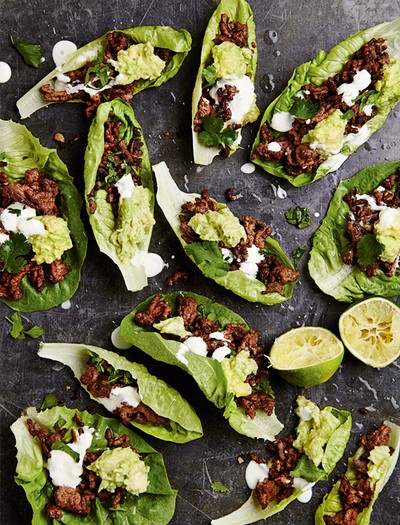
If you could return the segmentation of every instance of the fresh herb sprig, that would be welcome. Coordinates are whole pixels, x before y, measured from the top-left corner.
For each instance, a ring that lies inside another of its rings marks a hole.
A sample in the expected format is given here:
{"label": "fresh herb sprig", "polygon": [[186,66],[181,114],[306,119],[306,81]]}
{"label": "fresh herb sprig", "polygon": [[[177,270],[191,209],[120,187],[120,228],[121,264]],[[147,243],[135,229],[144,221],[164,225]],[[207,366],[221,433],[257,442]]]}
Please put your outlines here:
{"label": "fresh herb sprig", "polygon": [[24,235],[16,232],[12,232],[9,238],[2,243],[0,247],[0,258],[3,262],[3,270],[5,270],[12,274],[19,273],[26,262],[25,256],[31,251],[31,245],[26,239]]}
{"label": "fresh herb sprig", "polygon": [[11,43],[15,47],[22,57],[24,61],[27,65],[32,66],[38,68],[42,60],[41,45],[27,42],[20,41],[16,42],[11,35],[10,37]]}
{"label": "fresh herb sprig", "polygon": [[204,131],[199,132],[199,139],[204,145],[214,147],[223,147],[232,148],[240,133],[236,130],[228,128],[224,128],[224,120],[214,116],[209,116],[203,118],[203,123]]}

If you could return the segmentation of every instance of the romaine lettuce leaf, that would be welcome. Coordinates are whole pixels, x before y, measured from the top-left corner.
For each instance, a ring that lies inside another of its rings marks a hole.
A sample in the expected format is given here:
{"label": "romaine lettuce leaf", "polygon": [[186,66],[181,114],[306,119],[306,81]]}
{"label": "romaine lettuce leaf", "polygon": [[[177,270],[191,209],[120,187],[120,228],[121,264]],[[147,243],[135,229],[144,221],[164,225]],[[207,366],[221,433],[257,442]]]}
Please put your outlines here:
{"label": "romaine lettuce leaf", "polygon": [[39,441],[30,435],[27,425],[28,418],[52,431],[59,420],[66,421],[63,425],[67,430],[64,441],[72,440],[71,431],[79,428],[73,417],[78,415],[83,423],[97,431],[93,434],[92,447],[105,450],[108,446],[104,432],[110,427],[115,435],[129,435],[130,443],[139,454],[145,455],[144,461],[150,468],[148,476],[148,486],[146,492],[137,496],[127,493],[125,500],[114,509],[104,507],[96,497],[93,514],[86,518],[63,510],[63,518],[58,519],[57,523],[68,525],[90,524],[115,525],[123,523],[134,525],[145,525],[151,523],[155,525],[166,525],[171,519],[175,510],[176,491],[171,488],[161,454],[157,452],[140,437],[114,419],[62,407],[56,407],[40,412],[30,406],[24,413],[11,427],[15,437],[17,452],[16,483],[23,488],[32,507],[34,525],[53,524],[55,520],[48,518],[44,508],[51,501],[52,487],[46,468],[46,461],[42,453]]}
{"label": "romaine lettuce leaf", "polygon": [[[189,373],[194,379],[207,398],[218,408],[225,408],[224,416],[236,431],[247,436],[271,440],[276,436],[283,427],[277,418],[274,411],[270,417],[259,411],[254,419],[245,415],[244,409],[238,407],[233,399],[233,393],[228,391],[227,379],[220,362],[214,359],[196,354],[192,352],[186,352],[182,360],[180,353],[181,342],[177,341],[164,339],[161,334],[149,328],[139,326],[135,321],[135,314],[147,308],[154,296],[153,295],[139,305],[121,321],[121,337],[155,359],[164,363],[177,366]],[[167,299],[170,305],[175,308],[178,296],[181,295],[194,297],[203,316],[211,320],[216,320],[222,328],[231,323],[244,324],[248,327],[243,318],[229,309],[204,296],[189,292],[176,292],[169,294],[164,294],[162,299]]]}
{"label": "romaine lettuce leaf", "polygon": [[[104,189],[97,190],[94,197],[96,204],[96,209],[95,213],[90,213],[89,202],[89,195],[95,186],[97,171],[104,152],[104,123],[108,120],[110,111],[122,124],[119,131],[119,138],[129,144],[135,128],[139,130],[141,134],[140,139],[143,144],[142,148],[142,167],[139,174],[143,187],[142,192],[147,191],[140,197],[145,197],[140,204],[144,209],[140,216],[149,218],[153,213],[154,207],[154,192],[151,168],[148,152],[139,123],[136,121],[132,107],[127,103],[117,98],[112,101],[100,104],[90,127],[88,137],[88,143],[85,153],[85,164],[84,173],[86,205],[90,223],[97,243],[101,251],[110,257],[119,268],[122,274],[128,290],[137,291],[148,285],[144,262],[144,257],[148,250],[152,233],[152,226],[149,222],[145,227],[146,232],[143,238],[136,240],[133,226],[129,235],[129,229],[122,227],[121,220],[132,222],[138,219],[128,214],[119,221],[115,219],[111,203],[106,200],[107,194]],[[123,257],[123,253],[137,252],[142,255],[135,264]],[[134,191],[129,199],[134,207],[136,203],[136,196]],[[113,242],[114,237],[123,230],[124,234],[118,236],[120,244]],[[120,205],[119,212],[123,211]]]}
{"label": "romaine lettuce leaf", "polygon": [[[223,266],[223,260],[221,256],[221,264],[218,268],[218,272],[214,271],[208,257],[203,257],[197,248],[196,254],[191,247],[189,256],[197,265],[204,275],[211,278],[222,286],[250,302],[258,302],[265,305],[272,305],[281,303],[291,298],[296,281],[285,284],[283,290],[285,294],[284,296],[276,292],[270,293],[265,293],[266,287],[262,282],[249,277],[243,272],[239,270],[233,271],[227,271],[222,276]],[[182,205],[189,201],[194,201],[199,194],[181,192],[172,178],[165,161],[152,166],[155,174],[157,183],[157,201],[170,225],[185,249],[189,245],[182,238],[181,234],[179,217]],[[266,237],[264,253],[274,255],[280,259],[286,267],[294,269],[292,264],[281,248],[278,242],[270,237]]]}
{"label": "romaine lettuce leaf", "polygon": [[[149,87],[158,87],[176,75],[191,48],[191,35],[184,29],[175,30],[166,26],[141,26],[120,31],[129,37],[136,43],[144,43],[149,42],[155,47],[170,49],[175,53],[159,77],[154,80],[141,80],[135,81],[135,94]],[[53,81],[56,75],[60,73],[66,73],[77,69],[86,64],[87,60],[96,58],[99,52],[105,50],[107,41],[105,34],[103,36],[85,45],[70,55],[61,69],[57,67],[47,75],[22,97],[17,101],[17,105],[21,118],[27,118],[37,110],[50,105],[45,100],[39,90],[40,87]]]}
{"label": "romaine lettuce leaf", "polygon": [[[194,159],[194,163],[206,165],[210,164],[215,156],[220,152],[222,148],[212,147],[208,147],[202,144],[198,138],[198,133],[193,130],[193,120],[197,112],[198,107],[198,103],[202,94],[204,70],[209,66],[212,59],[212,50],[215,45],[213,41],[216,35],[219,34],[219,25],[222,14],[227,14],[230,21],[237,21],[248,26],[248,42],[256,42],[255,24],[251,8],[247,2],[243,0],[221,0],[218,6],[210,18],[209,22],[205,31],[203,41],[199,67],[192,97],[192,132]],[[257,47],[251,48],[251,54],[248,66],[246,72],[254,82],[257,62]],[[244,124],[255,121],[260,113],[254,103],[252,110],[245,118]],[[234,144],[231,149],[233,153],[237,148]]]}
{"label": "romaine lettuce leaf", "polygon": [[46,283],[42,292],[37,292],[25,276],[21,281],[22,298],[17,301],[0,299],[13,309],[25,312],[45,310],[52,308],[71,298],[77,290],[80,280],[80,272],[86,255],[87,239],[80,216],[82,200],[65,165],[58,156],[56,150],[43,147],[37,138],[32,135],[25,126],[11,121],[0,120],[0,153],[4,153],[4,161],[8,163],[1,169],[7,173],[10,182],[17,182],[24,178],[26,170],[35,168],[45,172],[48,177],[58,183],[60,191],[60,197],[59,206],[63,217],[67,222],[73,244],[73,248],[65,252],[63,259],[68,267],[69,271],[64,280],[58,283]]}
{"label": "romaine lettuce leaf", "polygon": [[[131,425],[148,434],[164,440],[179,443],[184,443],[201,437],[203,433],[201,423],[194,410],[188,402],[182,398],[176,390],[165,382],[150,374],[144,365],[128,361],[127,359],[114,353],[101,348],[90,345],[63,343],[41,343],[38,355],[43,358],[56,360],[70,367],[79,381],[85,370],[87,361],[91,353],[101,357],[116,370],[127,370],[137,383],[142,402],[149,407],[158,415],[169,419],[168,423],[161,423],[155,426],[150,422],[142,424],[132,420]],[[81,383],[92,399],[99,400]]]}
{"label": "romaine lettuce leaf", "polygon": [[367,167],[349,179],[340,183],[337,188],[329,206],[326,216],[314,235],[312,248],[308,265],[311,277],[322,291],[340,301],[349,302],[363,298],[368,295],[378,295],[389,297],[400,294],[400,275],[396,274],[389,278],[379,268],[377,275],[371,278],[356,266],[346,265],[341,257],[348,248],[349,241],[346,235],[347,229],[347,214],[350,206],[342,199],[349,191],[356,188],[360,194],[370,194],[374,188],[378,187],[382,181],[400,167],[400,162],[396,161],[379,165]]}
{"label": "romaine lettuce leaf", "polygon": [[[260,128],[252,148],[253,154],[260,142],[260,131],[263,124],[270,121],[275,111],[289,111],[294,102],[296,95],[304,84],[311,83],[320,85],[327,79],[336,75],[357,50],[373,38],[385,38],[390,59],[394,61],[400,60],[400,17],[391,21],[360,31],[333,47],[327,55],[323,50],[317,54],[316,58],[297,67],[283,92],[269,105],[265,111],[260,124]],[[352,153],[376,131],[381,128],[392,108],[396,106],[400,99],[398,91],[390,82],[383,84],[380,95],[374,103],[377,109],[377,114],[364,125],[358,133],[362,133],[363,141],[355,144],[345,143],[340,153],[332,155],[313,172],[292,176],[285,172],[282,165],[277,162],[264,160],[258,157],[252,161],[274,176],[287,179],[293,186],[300,187],[320,179],[329,173],[336,170],[348,157]]]}
{"label": "romaine lettuce leaf", "polygon": [[[368,506],[357,516],[357,525],[369,525],[373,506],[381,491],[389,479],[396,465],[398,459],[400,447],[400,427],[389,421],[384,421],[384,424],[391,428],[391,435],[387,446],[393,449],[389,463],[379,479],[376,483],[372,500]],[[324,516],[337,512],[343,509],[339,491],[340,483],[340,479],[334,485],[329,493],[325,495],[323,500],[315,514],[315,525],[325,525]],[[356,471],[353,463],[355,458],[359,458],[364,453],[364,447],[359,447],[353,457],[349,458],[347,469],[345,475],[351,483],[356,479]]]}
{"label": "romaine lettuce leaf", "polygon": [[[312,486],[320,480],[325,480],[335,467],[337,462],[342,457],[349,439],[352,423],[352,418],[350,412],[330,407],[333,413],[340,421],[339,427],[334,430],[329,438],[325,448],[324,458],[320,467],[316,467],[314,462],[305,454],[300,457],[295,470],[290,473],[294,477],[301,477],[310,482],[305,488]],[[264,510],[262,508],[253,491],[248,499],[241,507],[229,514],[211,521],[211,525],[245,525],[266,519],[282,510],[289,504],[296,499],[302,494],[302,490],[296,488],[293,493],[288,497],[279,502],[272,500]]]}

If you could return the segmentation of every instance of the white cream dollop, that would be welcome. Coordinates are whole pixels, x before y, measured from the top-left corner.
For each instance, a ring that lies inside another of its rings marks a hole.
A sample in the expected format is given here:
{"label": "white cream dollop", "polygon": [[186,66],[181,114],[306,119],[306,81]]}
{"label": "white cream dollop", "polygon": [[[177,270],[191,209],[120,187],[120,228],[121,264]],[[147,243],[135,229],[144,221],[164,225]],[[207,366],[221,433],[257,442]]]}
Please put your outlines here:
{"label": "white cream dollop", "polygon": [[36,214],[36,210],[35,209],[18,202],[14,202],[4,209],[0,215],[0,220],[6,230],[13,232],[18,232],[23,234],[27,238],[33,235],[42,235],[47,232],[43,223],[35,218]]}
{"label": "white cream dollop", "polygon": [[243,262],[239,264],[240,271],[242,271],[251,279],[255,279],[257,275],[258,271],[258,263],[262,261],[264,257],[260,252],[260,250],[254,245],[250,246],[252,247],[247,248],[248,258]]}
{"label": "white cream dollop", "polygon": [[287,132],[291,130],[295,117],[288,112],[281,111],[283,112],[278,112],[274,113],[273,117],[272,117],[270,126],[277,131],[282,132]]}
{"label": "white cream dollop", "polygon": [[238,90],[231,101],[228,101],[228,106],[231,111],[231,117],[230,121],[236,124],[241,124],[245,116],[249,111],[254,100],[254,85],[250,78],[245,75],[240,78],[235,75],[228,75],[226,78],[218,79],[215,85],[210,90],[210,96],[216,101],[218,101],[217,91],[221,88],[223,89],[226,85],[235,86]]}
{"label": "white cream dollop", "polygon": [[115,185],[122,199],[131,197],[133,192],[135,189],[135,185],[133,180],[131,174],[127,174],[123,176],[115,183]]}
{"label": "white cream dollop", "polygon": [[137,388],[130,386],[126,386],[122,387],[114,387],[111,391],[109,397],[97,398],[97,399],[105,408],[111,412],[122,406],[124,402],[133,407],[137,407],[141,401],[141,398]]}
{"label": "white cream dollop", "polygon": [[371,81],[371,74],[366,70],[359,70],[355,75],[351,83],[345,83],[340,85],[337,89],[337,93],[342,96],[343,101],[349,106],[352,106],[359,93],[365,89],[370,85]]}
{"label": "white cream dollop", "polygon": [[12,75],[12,72],[11,68],[8,63],[4,62],[5,61],[0,61],[0,83],[5,83],[9,81]]}
{"label": "white cream dollop", "polygon": [[77,46],[72,41],[66,40],[61,40],[56,43],[53,47],[52,52],[52,57],[54,62],[56,66],[62,66],[70,55],[77,50]]}
{"label": "white cream dollop", "polygon": [[191,336],[186,339],[183,344],[184,345],[188,348],[188,350],[195,354],[203,356],[207,356],[208,351],[206,342],[200,337],[196,336]]}
{"label": "white cream dollop", "polygon": [[269,470],[268,466],[264,463],[258,463],[252,459],[246,467],[245,478],[246,482],[249,488],[253,491],[256,487],[258,482],[260,482],[267,478],[269,474]]}

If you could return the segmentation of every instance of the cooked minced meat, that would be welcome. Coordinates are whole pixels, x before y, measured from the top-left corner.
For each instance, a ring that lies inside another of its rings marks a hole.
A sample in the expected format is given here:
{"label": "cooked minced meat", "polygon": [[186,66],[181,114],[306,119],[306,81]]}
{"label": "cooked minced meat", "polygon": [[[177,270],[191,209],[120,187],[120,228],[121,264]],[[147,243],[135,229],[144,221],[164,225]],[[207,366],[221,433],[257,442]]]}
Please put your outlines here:
{"label": "cooked minced meat", "polygon": [[[252,159],[259,157],[265,160],[282,163],[286,173],[294,176],[315,171],[324,160],[316,150],[312,149],[308,143],[302,143],[303,137],[321,121],[338,109],[345,113],[349,110],[353,110],[353,115],[348,122],[344,134],[357,133],[360,127],[376,115],[376,107],[372,108],[371,114],[367,114],[360,110],[360,101],[349,106],[345,103],[341,95],[337,93],[337,88],[344,83],[350,83],[357,72],[364,70],[370,72],[372,85],[383,76],[383,66],[390,62],[384,39],[371,39],[355,53],[352,59],[346,63],[341,72],[325,81],[319,86],[309,84],[302,86],[301,90],[307,100],[320,108],[314,117],[305,120],[296,118],[290,131],[278,136],[267,123],[263,124],[260,134],[260,143],[257,147]],[[269,148],[269,142],[277,142],[281,148]],[[368,88],[362,92],[367,92]]]}
{"label": "cooked minced meat", "polygon": [[[248,249],[254,245],[262,252],[265,248],[265,239],[271,235],[272,229],[260,220],[256,220],[250,216],[244,216],[240,221],[246,232],[246,240],[242,239],[235,247],[229,249],[233,259],[230,264],[230,271],[239,270],[241,263],[245,262],[248,258]],[[263,293],[271,293],[275,292],[284,295],[284,287],[287,283],[296,281],[300,276],[299,272],[286,267],[280,259],[274,255],[265,255],[258,265],[257,279],[265,284],[266,289]],[[191,218],[198,213],[205,213],[208,211],[217,211],[221,208],[214,200],[210,198],[208,188],[201,193],[201,197],[196,197],[194,202],[187,202],[182,205],[179,217],[181,234],[184,241],[189,244],[195,242],[199,242],[200,238],[188,224]],[[219,245],[220,251],[227,247],[220,241]]]}
{"label": "cooked minced meat", "polygon": [[[379,269],[389,277],[394,275],[398,267],[399,259],[398,257],[391,263],[383,261],[378,258],[371,264],[365,266],[358,264],[357,253],[357,246],[359,241],[367,234],[373,233],[374,229],[374,225],[379,219],[380,210],[374,210],[363,194],[361,197],[355,188],[342,197],[348,205],[351,211],[347,214],[347,234],[350,239],[350,243],[346,251],[343,256],[344,263],[350,265],[356,265],[370,277],[374,277]],[[398,169],[397,172],[392,174],[383,181],[380,186],[374,189],[369,196],[372,197],[378,206],[386,206],[389,208],[400,208],[400,173]]]}

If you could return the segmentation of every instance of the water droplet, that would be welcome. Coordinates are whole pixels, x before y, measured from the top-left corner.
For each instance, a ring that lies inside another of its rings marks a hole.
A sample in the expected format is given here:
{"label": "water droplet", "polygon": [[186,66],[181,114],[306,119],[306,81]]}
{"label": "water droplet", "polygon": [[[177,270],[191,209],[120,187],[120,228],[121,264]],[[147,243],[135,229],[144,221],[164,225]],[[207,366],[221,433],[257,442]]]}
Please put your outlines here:
{"label": "water droplet", "polygon": [[276,31],[272,30],[267,30],[264,34],[264,40],[267,45],[271,45],[276,43],[278,39],[278,35]]}
{"label": "water droplet", "polygon": [[268,93],[273,91],[275,84],[273,80],[273,75],[271,74],[264,74],[261,79],[260,82],[260,87],[264,93]]}
{"label": "water droplet", "polygon": [[275,50],[274,49],[273,54],[275,57],[279,57],[281,55],[281,51],[277,50]]}

